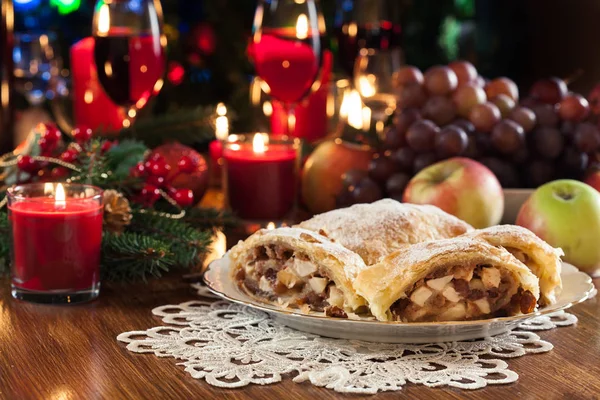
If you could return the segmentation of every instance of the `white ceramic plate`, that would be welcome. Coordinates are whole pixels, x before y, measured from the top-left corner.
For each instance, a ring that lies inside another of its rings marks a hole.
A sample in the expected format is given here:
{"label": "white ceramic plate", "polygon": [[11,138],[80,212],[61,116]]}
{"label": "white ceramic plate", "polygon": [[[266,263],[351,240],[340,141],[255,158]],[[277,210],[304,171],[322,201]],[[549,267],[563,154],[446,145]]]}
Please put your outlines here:
{"label": "white ceramic plate", "polygon": [[595,288],[590,277],[579,271],[572,265],[563,263],[562,277],[563,283],[563,290],[556,304],[541,309],[533,313],[517,316],[474,321],[410,323],[394,322],[381,322],[370,320],[355,320],[325,317],[322,313],[303,314],[293,309],[284,309],[272,304],[259,302],[241,291],[230,277],[230,260],[227,253],[223,258],[213,261],[204,275],[204,282],[213,293],[227,300],[267,312],[275,321],[295,329],[328,337],[392,343],[432,343],[475,339],[499,334],[513,329],[519,324],[531,318],[565,309],[584,301],[595,294]]}

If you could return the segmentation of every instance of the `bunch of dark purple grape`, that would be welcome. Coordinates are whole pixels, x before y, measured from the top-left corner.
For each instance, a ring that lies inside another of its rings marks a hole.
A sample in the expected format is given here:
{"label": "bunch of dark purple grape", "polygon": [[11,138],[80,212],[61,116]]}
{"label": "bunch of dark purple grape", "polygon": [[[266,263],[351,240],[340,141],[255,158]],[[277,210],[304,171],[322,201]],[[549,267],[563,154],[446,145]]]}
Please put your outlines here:
{"label": "bunch of dark purple grape", "polygon": [[534,188],[549,181],[560,178],[582,179],[586,170],[595,159],[600,146],[600,131],[596,122],[595,106],[600,109],[600,85],[590,96],[592,111],[586,98],[576,93],[569,93],[565,82],[557,78],[539,80],[532,87],[527,98],[519,102],[519,89],[512,80],[502,77],[488,81],[480,76],[473,65],[464,61],[458,61],[445,66],[433,66],[424,73],[412,66],[404,66],[393,75],[398,97],[398,107],[391,123],[384,132],[380,150],[372,161],[368,172],[349,171],[343,178],[345,187],[338,199],[341,205],[373,201],[383,197],[401,199],[404,188],[412,176],[433,163],[456,156],[468,157],[480,161],[494,172],[505,188]]}

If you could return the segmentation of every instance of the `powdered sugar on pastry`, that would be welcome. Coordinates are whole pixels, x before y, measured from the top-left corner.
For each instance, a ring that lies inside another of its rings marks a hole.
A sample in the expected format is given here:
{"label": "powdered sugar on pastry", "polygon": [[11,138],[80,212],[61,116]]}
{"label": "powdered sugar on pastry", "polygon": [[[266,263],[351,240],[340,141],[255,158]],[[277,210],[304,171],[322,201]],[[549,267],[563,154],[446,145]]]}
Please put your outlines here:
{"label": "powdered sugar on pastry", "polygon": [[407,245],[433,240],[456,237],[473,229],[469,224],[431,205],[416,205],[403,203],[390,199],[385,199],[369,204],[360,204],[319,214],[297,226],[317,232],[321,231],[328,236],[361,256],[367,265],[374,264],[382,257]]}

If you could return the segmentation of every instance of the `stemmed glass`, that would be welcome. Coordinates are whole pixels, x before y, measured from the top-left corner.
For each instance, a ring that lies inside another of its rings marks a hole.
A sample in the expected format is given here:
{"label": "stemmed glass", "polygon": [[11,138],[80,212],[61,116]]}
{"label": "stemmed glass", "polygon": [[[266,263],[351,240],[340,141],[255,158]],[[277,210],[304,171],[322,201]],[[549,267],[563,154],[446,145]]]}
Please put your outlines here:
{"label": "stemmed glass", "polygon": [[360,52],[355,64],[354,75],[354,84],[359,93],[364,104],[371,109],[373,118],[376,122],[377,131],[383,130],[383,124],[387,118],[392,114],[396,107],[396,96],[392,81],[393,72],[400,68],[401,64],[401,53],[399,49],[378,50],[363,48]]}
{"label": "stemmed glass", "polygon": [[22,94],[30,105],[35,106],[41,105],[46,99],[54,96],[54,89],[57,83],[62,65],[62,61],[57,51],[56,44],[56,36],[52,33],[46,32],[44,33],[16,33],[14,37],[13,58],[14,65],[15,85],[18,92]]}
{"label": "stemmed glass", "polygon": [[166,37],[162,34],[163,22],[162,9],[159,0],[97,0],[93,20],[92,34],[95,40],[94,57],[99,80],[106,93],[114,103],[126,109],[128,118],[122,124],[127,128],[135,118],[139,110],[145,106],[151,96],[157,94],[162,87],[165,64],[164,49],[166,45]]}
{"label": "stemmed glass", "polygon": [[369,48],[378,50],[399,49],[401,45],[401,36],[402,30],[399,21],[400,10],[403,2],[396,0],[338,0],[334,26],[338,45],[338,61],[343,70],[351,77],[353,73],[355,61],[362,48]]}
{"label": "stemmed glass", "polygon": [[248,50],[253,61],[266,93],[283,105],[288,116],[288,133],[293,135],[294,121],[294,106],[312,92],[317,90],[320,86],[318,76],[321,69],[323,46],[322,37],[325,33],[325,23],[316,0],[260,0],[254,18],[253,37]]}

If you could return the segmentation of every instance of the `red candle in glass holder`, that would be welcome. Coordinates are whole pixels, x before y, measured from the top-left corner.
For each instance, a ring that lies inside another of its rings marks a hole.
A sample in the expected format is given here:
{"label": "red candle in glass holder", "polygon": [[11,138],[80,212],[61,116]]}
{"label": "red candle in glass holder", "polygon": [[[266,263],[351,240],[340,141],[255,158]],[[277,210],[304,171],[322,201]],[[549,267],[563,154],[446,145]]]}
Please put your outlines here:
{"label": "red candle in glass holder", "polygon": [[[11,225],[12,241],[12,279],[13,295],[21,299],[44,302],[72,302],[92,299],[97,296],[99,288],[99,266],[102,235],[103,211],[101,190],[85,185],[65,185],[66,191],[61,184],[54,185],[47,182],[45,192],[54,190],[55,197],[42,196],[42,184],[18,186],[9,193],[9,221]],[[81,197],[69,197],[64,193],[71,190],[70,186],[84,188]],[[29,186],[39,188],[33,196],[20,194]],[[87,187],[89,196],[84,193]]]}
{"label": "red candle in glass holder", "polygon": [[246,136],[236,135],[236,141],[226,141],[223,152],[223,156],[225,167],[225,185],[228,207],[241,218],[249,220],[281,220],[288,216],[294,209],[296,203],[297,189],[299,140],[278,139],[267,144],[267,135],[258,133],[251,139]]}

